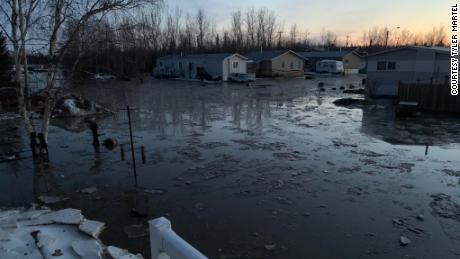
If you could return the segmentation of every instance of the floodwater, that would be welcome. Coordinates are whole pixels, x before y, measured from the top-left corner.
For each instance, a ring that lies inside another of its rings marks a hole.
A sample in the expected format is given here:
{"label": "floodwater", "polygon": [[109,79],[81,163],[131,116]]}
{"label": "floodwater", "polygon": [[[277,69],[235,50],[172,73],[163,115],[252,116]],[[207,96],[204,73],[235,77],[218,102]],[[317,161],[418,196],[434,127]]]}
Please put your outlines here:
{"label": "floodwater", "polygon": [[[391,100],[377,100],[376,104],[363,107],[337,107],[332,102],[339,98],[360,96],[341,93],[339,86],[361,86],[361,76],[350,76],[314,79],[260,80],[253,88],[238,84],[206,85],[190,82],[147,79],[141,82],[82,83],[75,91],[113,110],[115,115],[98,120],[101,138],[116,138],[124,147],[124,161],[119,146],[113,150],[93,148],[91,132],[83,120],[54,120],[49,137],[50,164],[34,164],[19,119],[1,120],[0,154],[16,152],[20,160],[0,163],[0,207],[26,206],[42,195],[62,196],[70,199],[49,206],[56,209],[70,207],[82,209],[87,218],[103,221],[108,226],[101,236],[103,243],[116,245],[149,256],[148,237],[129,239],[123,229],[131,224],[146,224],[148,219],[164,216],[171,220],[175,231],[210,258],[460,258],[460,118],[430,116],[400,120],[395,120]],[[137,168],[138,188],[134,181],[129,143],[128,125],[125,105],[131,105]],[[412,242],[405,247],[400,244],[400,236],[408,237]],[[88,195],[79,191],[88,187],[96,187],[97,191]],[[146,148],[146,164],[142,163],[140,145]],[[321,92],[317,86],[320,81],[325,83],[326,92]]]}

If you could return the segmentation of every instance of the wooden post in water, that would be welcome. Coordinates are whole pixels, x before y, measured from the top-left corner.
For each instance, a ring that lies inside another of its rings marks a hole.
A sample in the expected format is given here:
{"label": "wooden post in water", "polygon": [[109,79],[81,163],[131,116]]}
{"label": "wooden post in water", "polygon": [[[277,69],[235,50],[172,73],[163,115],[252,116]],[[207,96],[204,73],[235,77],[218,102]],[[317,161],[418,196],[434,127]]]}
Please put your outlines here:
{"label": "wooden post in water", "polygon": [[144,165],[146,163],[145,148],[143,144],[141,147],[142,162]]}
{"label": "wooden post in water", "polygon": [[30,146],[32,153],[34,161],[37,157],[37,147],[36,134],[35,132],[31,132],[30,135]]}
{"label": "wooden post in water", "polygon": [[127,111],[129,127],[130,140],[131,148],[132,159],[134,176],[136,185],[137,185],[137,174],[135,158],[133,138],[132,132],[132,128],[130,111],[130,107],[128,105],[127,107]]}
{"label": "wooden post in water", "polygon": [[93,145],[95,146],[99,146],[100,144],[98,137],[99,137],[98,132],[98,126],[96,122],[92,122],[90,125],[90,128],[92,132],[93,138]]}
{"label": "wooden post in water", "polygon": [[124,145],[125,144],[120,144],[120,150],[121,156],[121,160],[125,160]]}

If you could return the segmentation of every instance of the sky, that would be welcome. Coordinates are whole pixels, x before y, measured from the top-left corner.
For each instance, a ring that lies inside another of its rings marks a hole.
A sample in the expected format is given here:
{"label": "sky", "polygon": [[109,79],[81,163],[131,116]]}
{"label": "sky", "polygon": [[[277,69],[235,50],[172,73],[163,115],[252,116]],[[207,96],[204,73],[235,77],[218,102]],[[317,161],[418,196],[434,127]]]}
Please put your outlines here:
{"label": "sky", "polygon": [[201,7],[217,24],[218,28],[229,27],[232,10],[245,10],[253,6],[257,8],[266,7],[276,12],[278,21],[285,25],[284,31],[287,33],[291,24],[297,24],[302,32],[309,30],[313,38],[318,37],[323,28],[333,31],[343,40],[347,35],[356,40],[362,38],[363,32],[375,26],[393,28],[399,27],[415,33],[431,31],[433,27],[443,25],[448,29],[450,14],[450,1],[446,0],[163,0],[165,4],[171,7],[179,6],[184,11],[193,13]]}

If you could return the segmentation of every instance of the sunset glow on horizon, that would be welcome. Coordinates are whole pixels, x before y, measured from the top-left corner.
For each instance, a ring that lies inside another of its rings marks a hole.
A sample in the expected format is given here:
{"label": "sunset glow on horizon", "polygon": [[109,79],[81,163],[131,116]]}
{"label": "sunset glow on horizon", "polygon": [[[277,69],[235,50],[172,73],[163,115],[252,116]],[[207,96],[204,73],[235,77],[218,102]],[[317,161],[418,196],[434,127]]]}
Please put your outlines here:
{"label": "sunset glow on horizon", "polygon": [[449,27],[450,7],[449,1],[429,0],[389,0],[385,1],[377,0],[352,0],[348,1],[336,0],[321,1],[305,0],[256,0],[252,1],[242,0],[234,0],[230,2],[225,0],[190,0],[186,1],[180,0],[164,0],[166,5],[172,8],[180,5],[183,12],[193,13],[200,8],[204,9],[207,15],[216,22],[218,29],[229,26],[232,12],[238,10],[244,11],[251,7],[266,7],[276,13],[278,21],[283,25],[284,33],[288,33],[291,24],[297,24],[301,33],[309,32],[307,36],[317,40],[323,28],[332,31],[338,35],[340,41],[343,41],[348,34],[353,42],[362,42],[363,32],[376,27],[386,27],[390,29],[398,27],[402,30],[407,30],[413,34],[423,34],[429,32],[435,27],[444,26],[446,33]]}

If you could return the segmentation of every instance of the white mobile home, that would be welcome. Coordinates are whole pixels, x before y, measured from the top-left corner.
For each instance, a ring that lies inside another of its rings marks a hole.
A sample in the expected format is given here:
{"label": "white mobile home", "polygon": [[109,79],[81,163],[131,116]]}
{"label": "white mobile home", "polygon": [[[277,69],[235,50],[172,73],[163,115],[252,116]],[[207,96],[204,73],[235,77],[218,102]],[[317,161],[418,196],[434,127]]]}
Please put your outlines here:
{"label": "white mobile home", "polygon": [[343,62],[335,60],[323,60],[316,63],[316,72],[321,73],[343,73],[344,71]]}
{"label": "white mobile home", "polygon": [[162,77],[169,77],[189,79],[221,80],[227,81],[231,74],[247,74],[247,58],[239,54],[221,53],[218,54],[205,54],[183,55],[169,55],[161,57],[156,60],[156,66],[154,71],[155,76]]}
{"label": "white mobile home", "polygon": [[436,84],[447,83],[449,79],[450,71],[450,49],[442,47],[407,46],[376,53],[367,56],[367,90],[370,95],[377,96],[398,96],[398,90],[399,82],[406,83],[414,83],[427,84],[432,83]]}
{"label": "white mobile home", "polygon": [[317,63],[323,60],[332,60],[341,61],[343,65],[343,69],[345,74],[358,74],[365,66],[365,61],[360,54],[356,50],[352,50],[348,49],[348,50],[329,51],[321,50],[315,50],[304,52],[298,53],[306,58],[305,65],[305,70],[311,72],[319,72],[315,69],[317,68]]}

